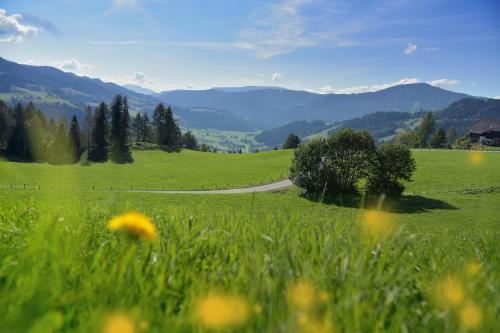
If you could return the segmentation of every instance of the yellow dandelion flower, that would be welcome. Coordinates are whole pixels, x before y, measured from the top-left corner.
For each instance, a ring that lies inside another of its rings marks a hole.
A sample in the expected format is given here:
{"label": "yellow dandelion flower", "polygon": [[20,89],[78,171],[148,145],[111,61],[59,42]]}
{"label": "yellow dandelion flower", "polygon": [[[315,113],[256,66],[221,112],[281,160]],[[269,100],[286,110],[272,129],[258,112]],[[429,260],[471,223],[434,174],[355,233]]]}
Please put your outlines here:
{"label": "yellow dandelion flower", "polygon": [[103,333],[136,333],[134,322],[125,314],[118,313],[108,317],[105,322],[103,328]]}
{"label": "yellow dandelion flower", "polygon": [[319,295],[320,300],[324,303],[326,303],[330,300],[330,296],[328,292],[322,291]]}
{"label": "yellow dandelion flower", "polygon": [[255,303],[254,310],[255,315],[261,315],[263,311],[263,309],[261,305],[257,303],[256,305]]}
{"label": "yellow dandelion flower", "polygon": [[482,315],[481,311],[479,307],[472,303],[468,303],[460,310],[459,314],[460,318],[460,322],[463,327],[469,329],[475,329],[479,327],[482,321]]}
{"label": "yellow dandelion flower", "polygon": [[288,297],[290,304],[300,309],[305,309],[309,308],[313,305],[315,298],[316,293],[314,287],[308,282],[303,281],[294,285],[289,289],[288,293]]}
{"label": "yellow dandelion flower", "polygon": [[325,320],[320,319],[316,318],[310,317],[304,314],[300,314],[298,317],[298,322],[300,326],[300,332],[305,333],[330,333],[333,329],[331,323]]}
{"label": "yellow dandelion flower", "polygon": [[135,212],[128,212],[128,213],[121,215],[115,217],[109,221],[108,225],[108,229],[112,231],[116,231],[118,230],[133,236],[150,240],[156,239],[156,228],[149,217]]}
{"label": "yellow dandelion flower", "polygon": [[394,225],[390,215],[386,213],[379,211],[373,210],[365,211],[362,217],[362,227],[367,233],[376,238],[386,235],[390,234],[394,229]]}
{"label": "yellow dandelion flower", "polygon": [[440,281],[437,286],[437,293],[438,299],[443,305],[448,306],[455,306],[461,304],[464,298],[464,293],[462,285],[457,279],[453,278],[447,278],[447,279]]}
{"label": "yellow dandelion flower", "polygon": [[476,276],[480,271],[481,269],[481,265],[479,262],[475,261],[470,261],[466,266],[466,274],[470,277]]}
{"label": "yellow dandelion flower", "polygon": [[210,329],[215,329],[238,326],[244,323],[248,317],[248,304],[246,300],[240,296],[234,295],[211,294],[199,300],[196,309],[196,317],[199,323],[203,326]]}
{"label": "yellow dandelion flower", "polygon": [[483,162],[484,158],[484,153],[476,151],[473,151],[468,153],[468,158],[470,163],[475,166],[479,165]]}

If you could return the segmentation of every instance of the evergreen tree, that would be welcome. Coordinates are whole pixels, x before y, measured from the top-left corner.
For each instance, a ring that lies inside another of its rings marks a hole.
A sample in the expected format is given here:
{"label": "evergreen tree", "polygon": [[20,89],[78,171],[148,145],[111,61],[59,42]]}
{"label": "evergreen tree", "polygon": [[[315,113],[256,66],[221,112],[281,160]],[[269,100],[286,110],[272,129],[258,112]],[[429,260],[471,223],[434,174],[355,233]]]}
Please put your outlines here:
{"label": "evergreen tree", "polygon": [[142,118],[142,134],[141,141],[144,142],[152,142],[152,138],[151,123],[148,115],[145,112]]}
{"label": "evergreen tree", "polygon": [[114,162],[120,163],[131,162],[131,154],[128,146],[129,124],[130,119],[129,116],[127,98],[120,95],[117,95],[114,99],[111,108],[111,157]]}
{"label": "evergreen tree", "polygon": [[138,142],[142,141],[143,135],[143,130],[144,122],[141,113],[137,113],[135,117],[134,117],[131,125],[133,141]]}
{"label": "evergreen tree", "polygon": [[90,161],[90,157],[91,137],[91,132],[93,125],[93,114],[92,109],[88,104],[85,108],[85,131],[84,129],[85,136],[85,140],[82,142],[86,142],[85,148],[87,151],[87,155],[86,157],[87,161]]}
{"label": "evergreen tree", "polygon": [[43,113],[38,110],[33,115],[31,121],[29,121],[27,126],[30,149],[33,161],[42,162],[47,161],[47,148],[49,140],[47,129],[47,123]]}
{"label": "evergreen tree", "polygon": [[17,103],[14,110],[14,126],[9,137],[7,148],[7,155],[23,161],[31,161],[31,155],[29,147],[29,141],[26,126],[26,121],[23,106],[19,103]]}
{"label": "evergreen tree", "polygon": [[419,144],[420,148],[424,148],[428,147],[429,143],[429,140],[432,134],[434,133],[435,129],[435,120],[432,112],[429,112],[425,114],[419,127],[418,134]]}
{"label": "evergreen tree", "polygon": [[449,128],[447,132],[446,136],[448,140],[448,145],[451,147],[456,142],[458,138],[458,134],[456,129],[454,128]]}
{"label": "evergreen tree", "polygon": [[170,148],[175,149],[180,147],[181,136],[181,132],[179,127],[173,116],[173,113],[169,105],[165,113],[165,118],[166,140],[163,144]]}
{"label": "evergreen tree", "polygon": [[438,149],[445,148],[447,144],[447,140],[445,130],[441,128],[439,128],[432,136],[429,142],[429,146],[432,148]]}
{"label": "evergreen tree", "polygon": [[296,135],[294,133],[290,133],[286,139],[283,144],[283,149],[294,149],[298,147],[301,142],[300,138]]}
{"label": "evergreen tree", "polygon": [[82,147],[81,138],[81,134],[77,118],[73,114],[72,120],[70,125],[69,134],[70,156],[70,161],[73,163],[79,162],[80,156],[83,150]]}
{"label": "evergreen tree", "polygon": [[53,141],[49,146],[49,162],[53,164],[66,164],[71,163],[70,153],[71,153],[69,137],[68,136],[68,128],[67,123],[64,117],[60,121],[58,127],[55,137]]}
{"label": "evergreen tree", "polygon": [[166,140],[165,141],[166,134],[166,130],[165,126],[166,122],[165,115],[165,108],[162,102],[156,106],[156,107],[154,111],[153,118],[153,127],[155,142],[159,145],[163,145]]}
{"label": "evergreen tree", "polygon": [[103,101],[96,109],[94,115],[94,124],[91,135],[90,159],[95,162],[105,162],[108,158],[108,153],[107,149],[108,145],[107,139],[108,129],[108,115],[109,111],[107,105]]}
{"label": "evergreen tree", "polygon": [[0,101],[0,152],[7,144],[7,143],[9,136],[9,131],[13,121],[12,122],[12,117],[9,109],[7,105],[1,100]]}
{"label": "evergreen tree", "polygon": [[190,130],[183,135],[183,147],[187,149],[193,150],[197,150],[198,148],[198,144],[196,138],[191,132]]}

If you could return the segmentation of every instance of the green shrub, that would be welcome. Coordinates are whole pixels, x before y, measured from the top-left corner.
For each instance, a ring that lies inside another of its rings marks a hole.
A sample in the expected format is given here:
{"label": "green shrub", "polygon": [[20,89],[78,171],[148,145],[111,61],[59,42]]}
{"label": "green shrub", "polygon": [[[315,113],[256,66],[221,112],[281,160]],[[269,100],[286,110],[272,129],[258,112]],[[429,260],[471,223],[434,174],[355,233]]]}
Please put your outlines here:
{"label": "green shrub", "polygon": [[404,190],[404,186],[401,181],[410,181],[415,168],[415,162],[412,156],[411,150],[406,145],[391,144],[387,143],[378,147],[369,169],[366,187],[367,192],[371,194],[383,194],[394,196],[401,195]]}

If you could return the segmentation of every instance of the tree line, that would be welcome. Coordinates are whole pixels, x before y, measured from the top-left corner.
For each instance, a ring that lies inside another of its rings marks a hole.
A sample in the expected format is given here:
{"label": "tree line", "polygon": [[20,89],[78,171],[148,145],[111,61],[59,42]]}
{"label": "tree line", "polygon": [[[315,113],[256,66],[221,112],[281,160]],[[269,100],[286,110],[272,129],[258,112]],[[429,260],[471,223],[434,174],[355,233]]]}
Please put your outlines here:
{"label": "tree line", "polygon": [[132,163],[131,145],[138,142],[153,144],[162,149],[173,151],[183,148],[192,149],[198,149],[198,144],[194,135],[190,132],[182,134],[170,107],[166,107],[161,103],[155,108],[152,122],[146,113],[138,113],[131,120],[128,102],[126,96],[116,95],[109,107],[104,101],[94,108],[87,106],[85,110],[85,118],[82,130],[76,115],[71,118],[69,125],[65,117],[60,118],[57,123],[53,118],[47,119],[43,112],[36,108],[31,101],[24,107],[20,102],[11,107],[0,100],[0,153],[4,154],[8,159],[26,162],[47,162],[53,164],[70,164],[77,163],[82,157],[86,160],[94,162],[102,162],[110,160],[116,163]]}
{"label": "tree line", "polygon": [[406,146],[410,148],[431,148],[436,149],[451,148],[456,143],[460,144],[457,132],[455,128],[449,128],[447,132],[442,128],[436,128],[436,121],[432,112],[428,112],[424,116],[417,130],[403,131],[397,134],[395,138],[395,142]]}

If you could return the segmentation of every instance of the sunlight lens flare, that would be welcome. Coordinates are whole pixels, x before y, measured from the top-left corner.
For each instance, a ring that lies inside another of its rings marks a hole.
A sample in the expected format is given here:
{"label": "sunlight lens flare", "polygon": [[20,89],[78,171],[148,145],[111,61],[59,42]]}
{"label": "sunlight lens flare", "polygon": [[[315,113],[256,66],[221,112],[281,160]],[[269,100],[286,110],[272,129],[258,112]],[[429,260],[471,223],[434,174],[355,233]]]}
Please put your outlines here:
{"label": "sunlight lens flare", "polygon": [[362,229],[371,236],[375,238],[379,238],[390,234],[395,230],[395,226],[390,215],[386,213],[380,211],[374,210],[368,210],[363,213],[362,220]]}
{"label": "sunlight lens flare", "polygon": [[157,238],[157,233],[155,225],[152,222],[150,218],[142,214],[134,212],[128,212],[128,213],[121,215],[115,217],[109,221],[108,225],[108,229],[112,231],[121,231],[125,233],[134,237],[145,239],[152,241]]}
{"label": "sunlight lens flare", "polygon": [[477,166],[483,163],[484,159],[484,154],[483,152],[473,151],[468,153],[468,159],[471,165],[472,164],[473,166]]}

